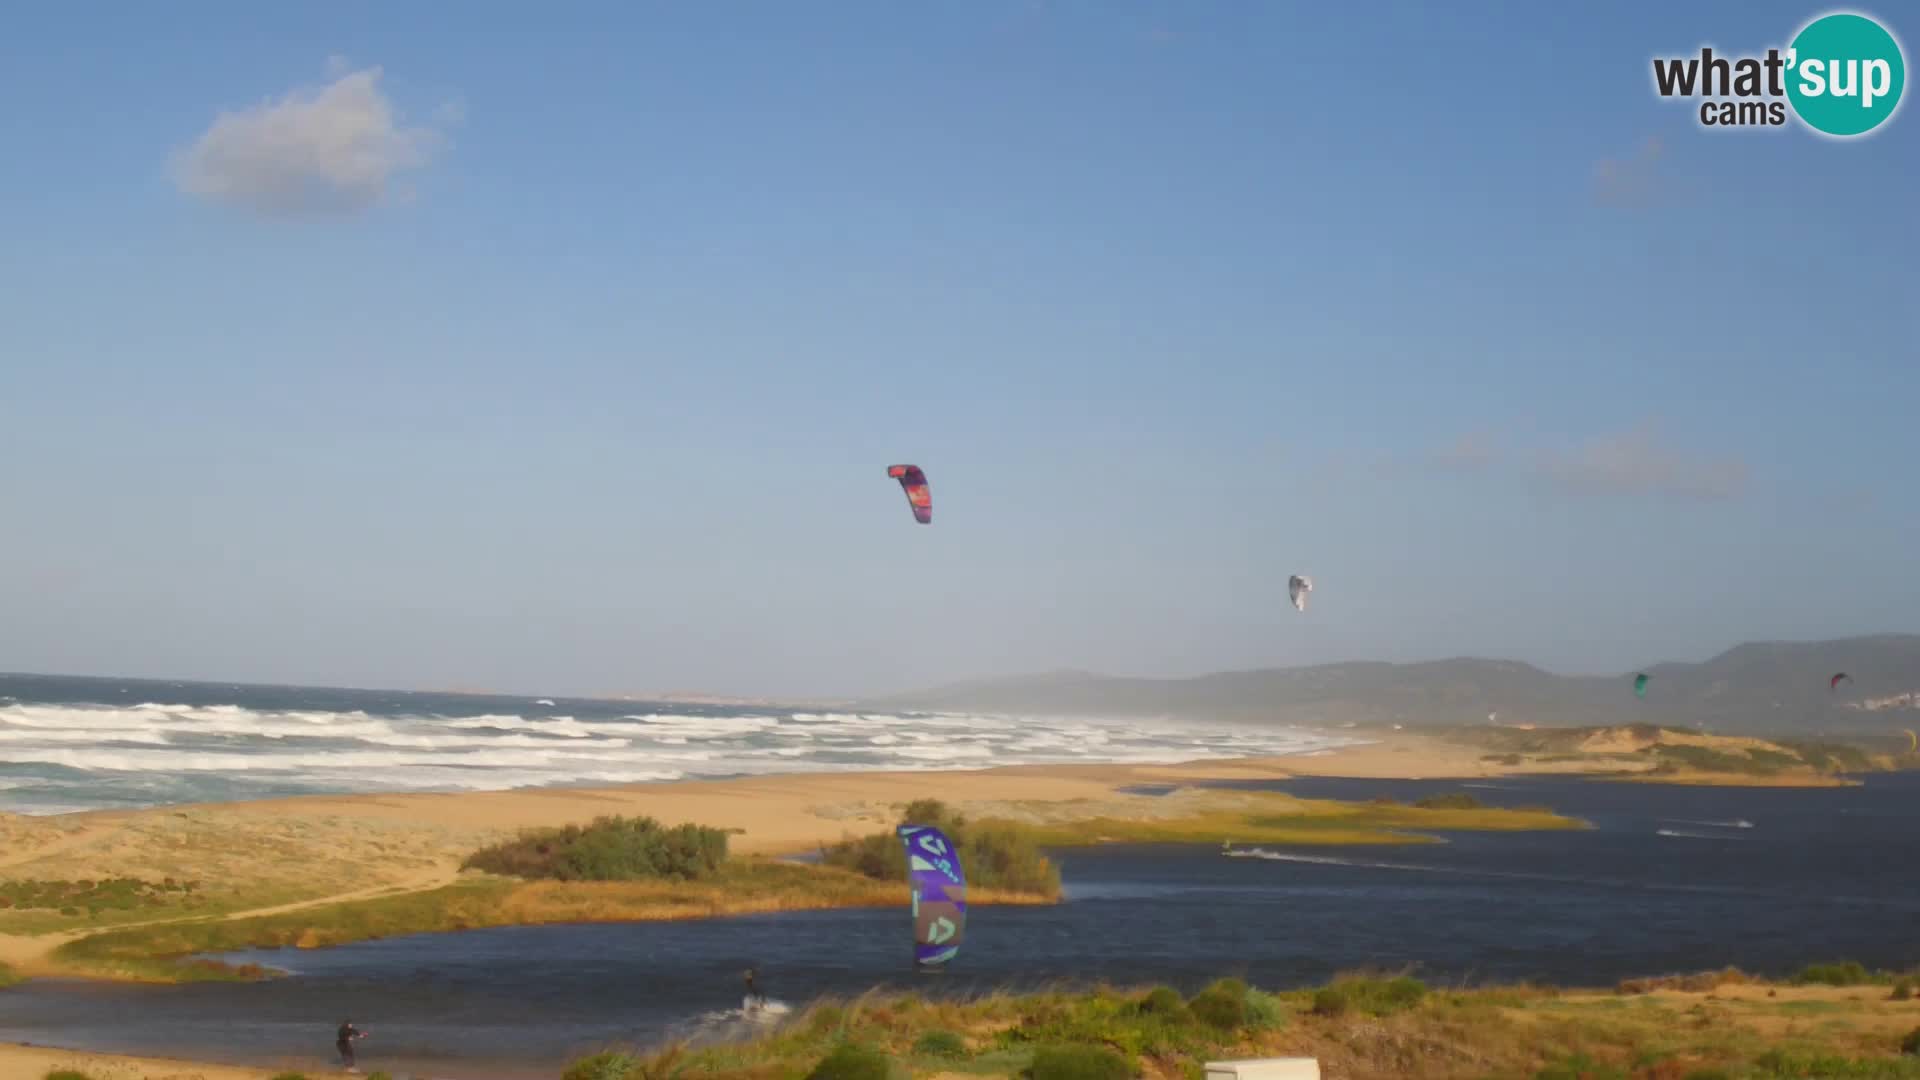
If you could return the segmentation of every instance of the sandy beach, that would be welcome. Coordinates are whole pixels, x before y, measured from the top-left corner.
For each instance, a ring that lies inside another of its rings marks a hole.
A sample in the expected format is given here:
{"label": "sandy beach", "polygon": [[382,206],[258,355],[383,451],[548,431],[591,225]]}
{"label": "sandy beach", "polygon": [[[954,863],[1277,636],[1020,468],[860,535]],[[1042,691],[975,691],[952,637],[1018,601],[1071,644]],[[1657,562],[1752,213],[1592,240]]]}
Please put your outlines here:
{"label": "sandy beach", "polygon": [[42,1080],[50,1071],[67,1070],[78,1072],[93,1080],[267,1080],[279,1074],[277,1070],[95,1053],[14,1044],[0,1043],[0,1080]]}

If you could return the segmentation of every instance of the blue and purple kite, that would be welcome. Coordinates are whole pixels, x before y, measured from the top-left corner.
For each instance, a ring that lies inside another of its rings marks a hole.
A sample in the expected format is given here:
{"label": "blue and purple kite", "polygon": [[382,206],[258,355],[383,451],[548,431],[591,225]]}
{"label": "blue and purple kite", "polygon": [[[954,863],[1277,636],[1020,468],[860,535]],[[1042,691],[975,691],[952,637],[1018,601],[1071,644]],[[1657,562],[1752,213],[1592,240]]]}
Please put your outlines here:
{"label": "blue and purple kite", "polygon": [[950,960],[957,952],[964,933],[966,909],[966,888],[957,851],[941,830],[930,826],[900,825],[897,832],[906,849],[909,881],[912,892],[916,965],[921,968],[933,968]]}

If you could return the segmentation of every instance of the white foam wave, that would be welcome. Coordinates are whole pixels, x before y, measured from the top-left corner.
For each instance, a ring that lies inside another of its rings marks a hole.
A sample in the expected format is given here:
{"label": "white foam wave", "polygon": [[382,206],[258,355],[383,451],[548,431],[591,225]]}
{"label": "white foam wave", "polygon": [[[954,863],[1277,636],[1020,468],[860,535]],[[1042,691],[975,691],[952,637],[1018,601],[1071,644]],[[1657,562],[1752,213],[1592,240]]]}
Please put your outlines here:
{"label": "white foam wave", "polygon": [[[953,714],[777,713],[770,711],[707,714],[662,712],[596,716],[493,714],[442,716],[365,710],[255,709],[235,704],[45,704],[0,702],[0,745],[8,764],[28,770],[35,803],[70,809],[107,802],[121,805],[203,789],[230,798],[231,786],[206,787],[209,777],[224,777],[248,789],[364,791],[466,789],[642,782],[696,776],[870,769],[928,771],[1067,762],[1158,763],[1305,752],[1351,742],[1294,729],[1255,729],[1138,719],[1026,718]],[[0,796],[0,808],[19,810],[21,805]],[[84,782],[63,770],[86,772]]]}
{"label": "white foam wave", "polygon": [[126,742],[164,745],[168,742],[166,734],[138,729],[115,729],[103,728],[68,731],[58,730],[11,730],[0,727],[0,743],[28,743],[37,744],[66,742],[95,744],[109,742]]}

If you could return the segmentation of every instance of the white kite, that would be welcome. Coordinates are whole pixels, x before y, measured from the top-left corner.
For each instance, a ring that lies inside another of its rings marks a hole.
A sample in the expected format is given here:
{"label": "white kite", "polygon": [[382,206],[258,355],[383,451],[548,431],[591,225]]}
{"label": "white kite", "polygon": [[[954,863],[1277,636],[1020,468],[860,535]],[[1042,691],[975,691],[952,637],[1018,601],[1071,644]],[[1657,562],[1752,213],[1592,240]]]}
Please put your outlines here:
{"label": "white kite", "polygon": [[1305,612],[1307,603],[1307,594],[1313,590],[1311,579],[1297,574],[1290,577],[1288,588],[1290,599],[1296,610]]}

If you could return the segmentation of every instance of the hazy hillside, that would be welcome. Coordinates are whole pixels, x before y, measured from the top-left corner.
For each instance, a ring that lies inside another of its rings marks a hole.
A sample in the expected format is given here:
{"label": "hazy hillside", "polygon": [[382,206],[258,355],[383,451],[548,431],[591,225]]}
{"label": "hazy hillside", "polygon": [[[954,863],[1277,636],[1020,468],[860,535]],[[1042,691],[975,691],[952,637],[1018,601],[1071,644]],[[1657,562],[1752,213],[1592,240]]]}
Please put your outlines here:
{"label": "hazy hillside", "polygon": [[[1308,724],[1365,724],[1450,725],[1485,722],[1495,712],[1499,722],[1562,725],[1637,722],[1783,733],[1826,731],[1891,731],[1920,723],[1912,695],[1920,689],[1920,635],[1882,635],[1820,642],[1743,644],[1702,664],[1664,663],[1644,669],[1653,677],[1643,701],[1632,696],[1631,672],[1605,677],[1560,676],[1520,662],[1464,658],[1416,664],[1362,662],[1214,674],[1186,679],[1143,679],[1068,672],[965,683],[865,702],[864,707],[1072,715],[1178,715]],[[1837,671],[1849,672],[1855,681],[1830,694],[1826,682]]]}

